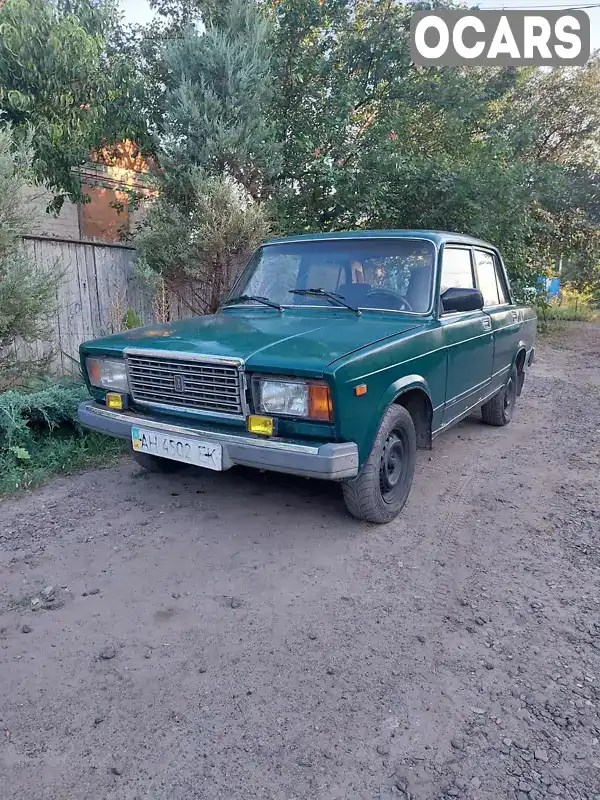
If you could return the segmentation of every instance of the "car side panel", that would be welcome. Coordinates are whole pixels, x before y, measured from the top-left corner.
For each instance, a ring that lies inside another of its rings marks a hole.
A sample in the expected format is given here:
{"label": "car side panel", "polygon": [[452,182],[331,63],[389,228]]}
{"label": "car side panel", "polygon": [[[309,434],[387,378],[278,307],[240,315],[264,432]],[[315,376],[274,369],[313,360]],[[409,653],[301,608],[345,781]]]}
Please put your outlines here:
{"label": "car side panel", "polygon": [[493,379],[500,381],[501,385],[506,381],[518,351],[521,338],[523,325],[522,312],[513,305],[505,305],[485,309],[492,321],[494,338]]}
{"label": "car side panel", "polygon": [[492,325],[488,315],[479,310],[471,312],[442,316],[440,321],[445,343],[448,348],[448,374],[442,425],[447,426],[460,417],[470,408],[489,393],[493,366],[493,338]]}
{"label": "car side panel", "polygon": [[[415,334],[407,334],[336,362],[327,369],[326,377],[332,386],[336,433],[340,440],[355,441],[358,445],[361,466],[368,456],[385,409],[395,400],[399,393],[412,389],[420,389],[428,395],[433,409],[434,426],[440,425],[446,387],[447,360],[442,331],[435,321],[429,327],[419,329]],[[361,384],[367,385],[367,392],[359,396],[355,395],[355,387]]]}
{"label": "car side panel", "polygon": [[[519,347],[525,347],[528,358],[535,346],[537,327],[537,317],[534,309],[528,306],[520,306],[518,309],[522,322],[522,326],[520,334]],[[528,362],[526,359],[526,366],[528,366]]]}

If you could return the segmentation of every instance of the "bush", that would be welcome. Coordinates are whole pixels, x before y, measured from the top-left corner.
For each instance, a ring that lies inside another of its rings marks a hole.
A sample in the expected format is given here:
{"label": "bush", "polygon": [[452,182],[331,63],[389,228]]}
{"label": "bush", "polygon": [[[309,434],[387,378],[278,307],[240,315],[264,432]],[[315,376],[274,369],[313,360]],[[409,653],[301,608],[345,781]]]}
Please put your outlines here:
{"label": "bush", "polygon": [[575,287],[572,283],[566,282],[562,287],[558,297],[549,301],[547,315],[550,320],[583,321],[589,322],[600,321],[600,317],[593,291],[583,291]]}
{"label": "bush", "polygon": [[34,391],[12,390],[0,394],[0,448],[5,449],[15,446],[26,447],[41,435],[50,433],[60,426],[67,426],[74,430],[77,426],[76,413],[78,403],[90,396],[84,384],[78,385],[47,384]]}
{"label": "bush", "polygon": [[189,193],[183,206],[177,206],[165,183],[162,193],[148,210],[145,220],[136,238],[137,257],[136,264],[138,274],[152,284],[152,277],[162,280],[169,291],[182,299],[195,314],[214,313],[254,248],[266,238],[269,230],[268,220],[263,207],[255,202],[241,187],[228,178],[213,178],[199,170],[191,170],[189,177]]}
{"label": "bush", "polygon": [[0,127],[0,390],[22,383],[24,374],[30,377],[46,365],[38,363],[21,364],[16,360],[14,346],[18,340],[31,341],[46,338],[49,319],[54,310],[57,275],[42,271],[30,258],[23,244],[22,236],[29,232],[33,217],[31,205],[24,191],[27,184],[33,181],[31,173],[31,153],[27,142],[16,144],[13,140],[11,127]]}
{"label": "bush", "polygon": [[88,397],[87,389],[82,385],[46,384],[33,391],[13,390],[0,394],[0,492],[11,492],[38,484],[54,474],[72,472],[82,468],[110,462],[126,451],[125,443],[97,434],[85,433],[78,425],[76,415],[77,404]]}

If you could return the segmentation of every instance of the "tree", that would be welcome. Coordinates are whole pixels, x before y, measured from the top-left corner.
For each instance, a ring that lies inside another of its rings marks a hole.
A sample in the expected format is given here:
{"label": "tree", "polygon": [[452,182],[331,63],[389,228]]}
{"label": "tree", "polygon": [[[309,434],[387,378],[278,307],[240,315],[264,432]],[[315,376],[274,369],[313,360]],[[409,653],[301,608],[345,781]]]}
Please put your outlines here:
{"label": "tree", "polygon": [[[161,120],[157,135],[157,155],[161,167],[155,179],[159,197],[137,238],[141,266],[162,276],[182,297],[181,284],[187,285],[187,301],[196,311],[215,310],[238,265],[268,232],[267,215],[261,203],[277,165],[277,145],[268,112],[271,89],[269,55],[267,49],[268,26],[252,0],[229,0],[219,4],[218,13],[207,13],[205,29],[192,25],[168,37],[158,49],[164,89]],[[191,301],[190,279],[197,283]]]}
{"label": "tree", "polygon": [[506,107],[500,119],[504,134],[511,140],[516,158],[537,167],[538,172],[544,176],[546,189],[540,203],[552,227],[549,238],[555,262],[564,265],[563,277],[574,284],[578,290],[599,293],[600,286],[600,55],[596,53],[584,67],[530,72],[514,93],[511,108]]}
{"label": "tree", "polygon": [[393,0],[278,0],[262,4],[273,25],[275,113],[284,162],[273,192],[274,209],[282,233],[372,227],[442,228],[477,235],[496,243],[505,251],[512,278],[525,284],[551,269],[561,255],[578,253],[577,264],[598,264],[592,232],[600,228],[598,201],[598,63],[579,70],[556,70],[548,74],[530,69],[496,68],[415,68],[409,60],[408,25],[414,5]]}
{"label": "tree", "polygon": [[529,77],[524,80],[510,99],[513,105],[508,114],[518,120],[518,125],[507,129],[512,135],[518,152],[527,159],[562,164],[574,164],[583,163],[595,168],[600,158],[600,57],[596,53],[583,68],[554,69],[548,72],[537,71],[523,71]]}
{"label": "tree", "polygon": [[273,5],[276,101],[275,110],[279,134],[283,142],[284,161],[280,184],[282,224],[286,230],[294,220],[307,229],[357,224],[364,217],[372,187],[412,153],[424,158],[450,158],[479,133],[479,124],[491,101],[502,96],[515,79],[511,70],[418,70],[410,64],[408,27],[412,6],[395,2],[323,0],[288,0]]}
{"label": "tree", "polygon": [[22,365],[15,359],[14,345],[18,340],[31,341],[46,338],[48,321],[55,305],[56,276],[41,271],[29,256],[24,246],[22,236],[32,228],[32,207],[24,190],[31,181],[32,150],[28,141],[15,140],[10,126],[4,124],[0,129],[0,390],[7,388],[14,382],[22,380],[24,371],[29,378],[43,363]]}
{"label": "tree", "polygon": [[33,129],[32,145],[34,154],[33,176],[55,194],[54,208],[59,209],[66,195],[75,200],[82,200],[80,181],[75,168],[88,161],[91,148],[126,138],[148,145],[143,114],[143,87],[130,51],[124,45],[124,38],[119,33],[119,20],[115,0],[6,0],[0,6],[0,110],[13,127],[14,135],[26,138]]}
{"label": "tree", "polygon": [[230,176],[255,198],[260,197],[265,182],[276,167],[277,151],[273,127],[269,121],[269,106],[271,95],[270,62],[267,46],[268,26],[250,0],[228,0],[219,4],[219,13],[209,14],[204,32],[189,26],[180,38],[168,41],[164,49],[167,89],[161,147],[161,164],[185,180],[185,172],[189,166],[200,167],[210,174]]}

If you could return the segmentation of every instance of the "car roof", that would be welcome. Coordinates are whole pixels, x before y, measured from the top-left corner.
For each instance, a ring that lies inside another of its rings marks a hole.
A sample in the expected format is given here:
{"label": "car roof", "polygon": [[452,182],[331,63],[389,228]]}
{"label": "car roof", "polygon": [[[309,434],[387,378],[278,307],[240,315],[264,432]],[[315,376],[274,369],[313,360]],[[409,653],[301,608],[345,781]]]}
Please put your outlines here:
{"label": "car roof", "polygon": [[449,243],[458,244],[483,246],[487,248],[497,249],[496,247],[480,239],[463,234],[445,231],[431,230],[392,229],[390,230],[373,230],[343,231],[327,233],[319,233],[296,235],[274,239],[264,243],[267,245],[296,242],[322,240],[359,239],[398,238],[418,238],[430,240],[437,245]]}

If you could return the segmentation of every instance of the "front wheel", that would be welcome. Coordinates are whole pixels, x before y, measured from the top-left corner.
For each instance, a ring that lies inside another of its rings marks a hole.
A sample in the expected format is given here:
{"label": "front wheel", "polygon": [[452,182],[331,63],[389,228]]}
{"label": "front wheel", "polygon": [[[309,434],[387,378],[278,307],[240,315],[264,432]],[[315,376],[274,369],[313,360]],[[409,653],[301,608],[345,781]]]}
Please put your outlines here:
{"label": "front wheel", "polygon": [[503,426],[508,424],[511,420],[513,415],[518,394],[519,384],[519,376],[516,367],[513,367],[510,374],[507,382],[499,392],[482,406],[482,418],[485,423],[496,426]]}
{"label": "front wheel", "polygon": [[388,408],[383,417],[370,454],[359,476],[342,484],[344,501],[349,512],[356,518],[375,523],[386,523],[391,521],[399,514],[407,500],[413,480],[416,456],[416,434],[412,417],[403,406],[393,405]]}

